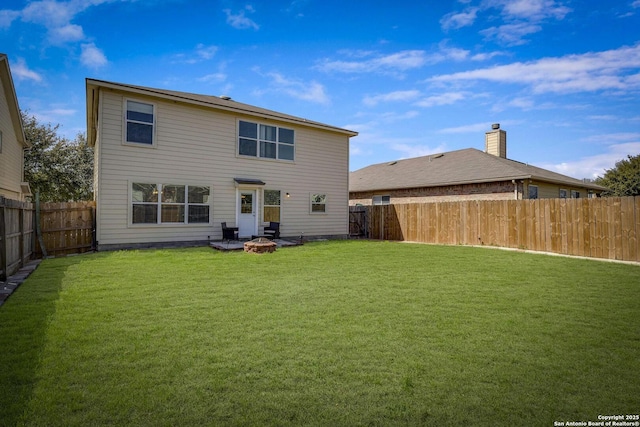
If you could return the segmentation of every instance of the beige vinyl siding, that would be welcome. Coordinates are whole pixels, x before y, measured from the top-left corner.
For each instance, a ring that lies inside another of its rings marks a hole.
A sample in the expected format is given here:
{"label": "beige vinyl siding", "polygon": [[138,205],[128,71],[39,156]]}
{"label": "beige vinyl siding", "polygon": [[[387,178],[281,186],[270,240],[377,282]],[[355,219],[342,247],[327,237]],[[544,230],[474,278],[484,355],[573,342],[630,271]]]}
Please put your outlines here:
{"label": "beige vinyl siding", "polygon": [[[578,191],[580,194],[580,198],[587,198],[589,190],[584,187],[579,187],[564,185],[554,184],[543,182],[537,181],[533,181],[528,185],[534,185],[538,186],[538,199],[549,198],[559,198],[559,192],[561,188],[567,190],[567,198],[571,198],[571,191]],[[525,194],[529,195],[528,194],[528,188]]]}
{"label": "beige vinyl siding", "polygon": [[[100,245],[203,240],[222,239],[220,221],[236,223],[236,199],[237,191],[233,177],[260,179],[267,184],[263,188],[281,190],[281,232],[282,236],[313,235],[346,235],[348,231],[348,137],[340,134],[304,128],[271,120],[267,121],[184,104],[140,97],[131,97],[112,91],[101,90],[97,154],[99,161],[97,194],[99,209],[97,236]],[[131,202],[129,186],[132,181],[152,183],[208,185],[212,193],[212,224],[184,225],[130,225]],[[295,162],[237,157],[237,119],[278,125],[295,130]],[[123,114],[124,98],[155,103],[156,143],[154,148],[123,144]],[[328,215],[309,215],[309,192],[324,192],[329,196]],[[292,195],[285,199],[286,191]]]}
{"label": "beige vinyl siding", "polygon": [[13,125],[7,100],[7,94],[2,84],[0,84],[0,130],[2,133],[2,150],[0,153],[0,195],[10,199],[21,200],[21,189],[20,184],[23,177],[23,147],[18,141]]}

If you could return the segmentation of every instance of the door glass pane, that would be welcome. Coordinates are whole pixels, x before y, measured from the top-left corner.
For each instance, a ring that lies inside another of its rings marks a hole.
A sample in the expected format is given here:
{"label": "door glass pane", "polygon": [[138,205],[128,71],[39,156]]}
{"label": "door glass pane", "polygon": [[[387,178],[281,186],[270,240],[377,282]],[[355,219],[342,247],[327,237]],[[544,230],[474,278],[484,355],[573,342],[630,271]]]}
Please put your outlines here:
{"label": "door glass pane", "polygon": [[241,213],[245,214],[249,214],[253,213],[253,195],[250,193],[242,193],[241,198]]}

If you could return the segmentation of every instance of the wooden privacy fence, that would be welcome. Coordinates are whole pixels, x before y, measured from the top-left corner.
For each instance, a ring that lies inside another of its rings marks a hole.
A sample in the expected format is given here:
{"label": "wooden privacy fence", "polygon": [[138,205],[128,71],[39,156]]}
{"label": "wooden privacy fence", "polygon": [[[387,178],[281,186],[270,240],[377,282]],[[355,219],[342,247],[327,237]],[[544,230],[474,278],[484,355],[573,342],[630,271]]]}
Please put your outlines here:
{"label": "wooden privacy fence", "polygon": [[619,198],[518,200],[502,201],[467,201],[417,204],[402,204],[366,207],[368,220],[368,234],[370,238],[454,245],[488,245],[580,256],[640,262],[640,196]]}
{"label": "wooden privacy fence", "polygon": [[0,281],[4,281],[11,275],[27,263],[33,254],[34,242],[34,209],[32,204],[8,199],[0,196]]}
{"label": "wooden privacy fence", "polygon": [[41,203],[39,211],[42,243],[39,238],[35,256],[40,256],[44,254],[41,246],[43,245],[47,256],[58,256],[76,253],[81,253],[94,250],[95,232],[95,202],[73,202],[63,203],[51,202]]}

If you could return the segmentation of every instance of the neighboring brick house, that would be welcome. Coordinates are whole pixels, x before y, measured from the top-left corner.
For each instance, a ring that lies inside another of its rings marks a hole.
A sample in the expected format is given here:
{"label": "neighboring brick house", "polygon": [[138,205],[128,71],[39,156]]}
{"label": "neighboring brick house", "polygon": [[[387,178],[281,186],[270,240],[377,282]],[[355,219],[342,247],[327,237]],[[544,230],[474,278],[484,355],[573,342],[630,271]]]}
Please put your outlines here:
{"label": "neighboring brick house", "polygon": [[485,135],[485,152],[470,148],[426,156],[371,165],[350,173],[349,192],[350,205],[392,204],[472,200],[490,200],[597,197],[606,188],[594,184],[506,158],[506,132],[496,124]]}

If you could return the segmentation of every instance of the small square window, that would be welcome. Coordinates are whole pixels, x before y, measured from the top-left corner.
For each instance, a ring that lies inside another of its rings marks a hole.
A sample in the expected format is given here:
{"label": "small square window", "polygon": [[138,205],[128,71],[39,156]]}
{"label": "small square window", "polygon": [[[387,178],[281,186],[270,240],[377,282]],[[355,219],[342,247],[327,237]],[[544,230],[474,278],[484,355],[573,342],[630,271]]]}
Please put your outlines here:
{"label": "small square window", "polygon": [[326,213],[326,206],[327,198],[326,194],[311,194],[311,213]]}
{"label": "small square window", "polygon": [[153,145],[154,129],[154,105],[128,100],[126,102],[126,142],[131,143],[136,143],[149,145]]}
{"label": "small square window", "polygon": [[529,185],[529,199],[538,199],[538,186],[533,185]]}

